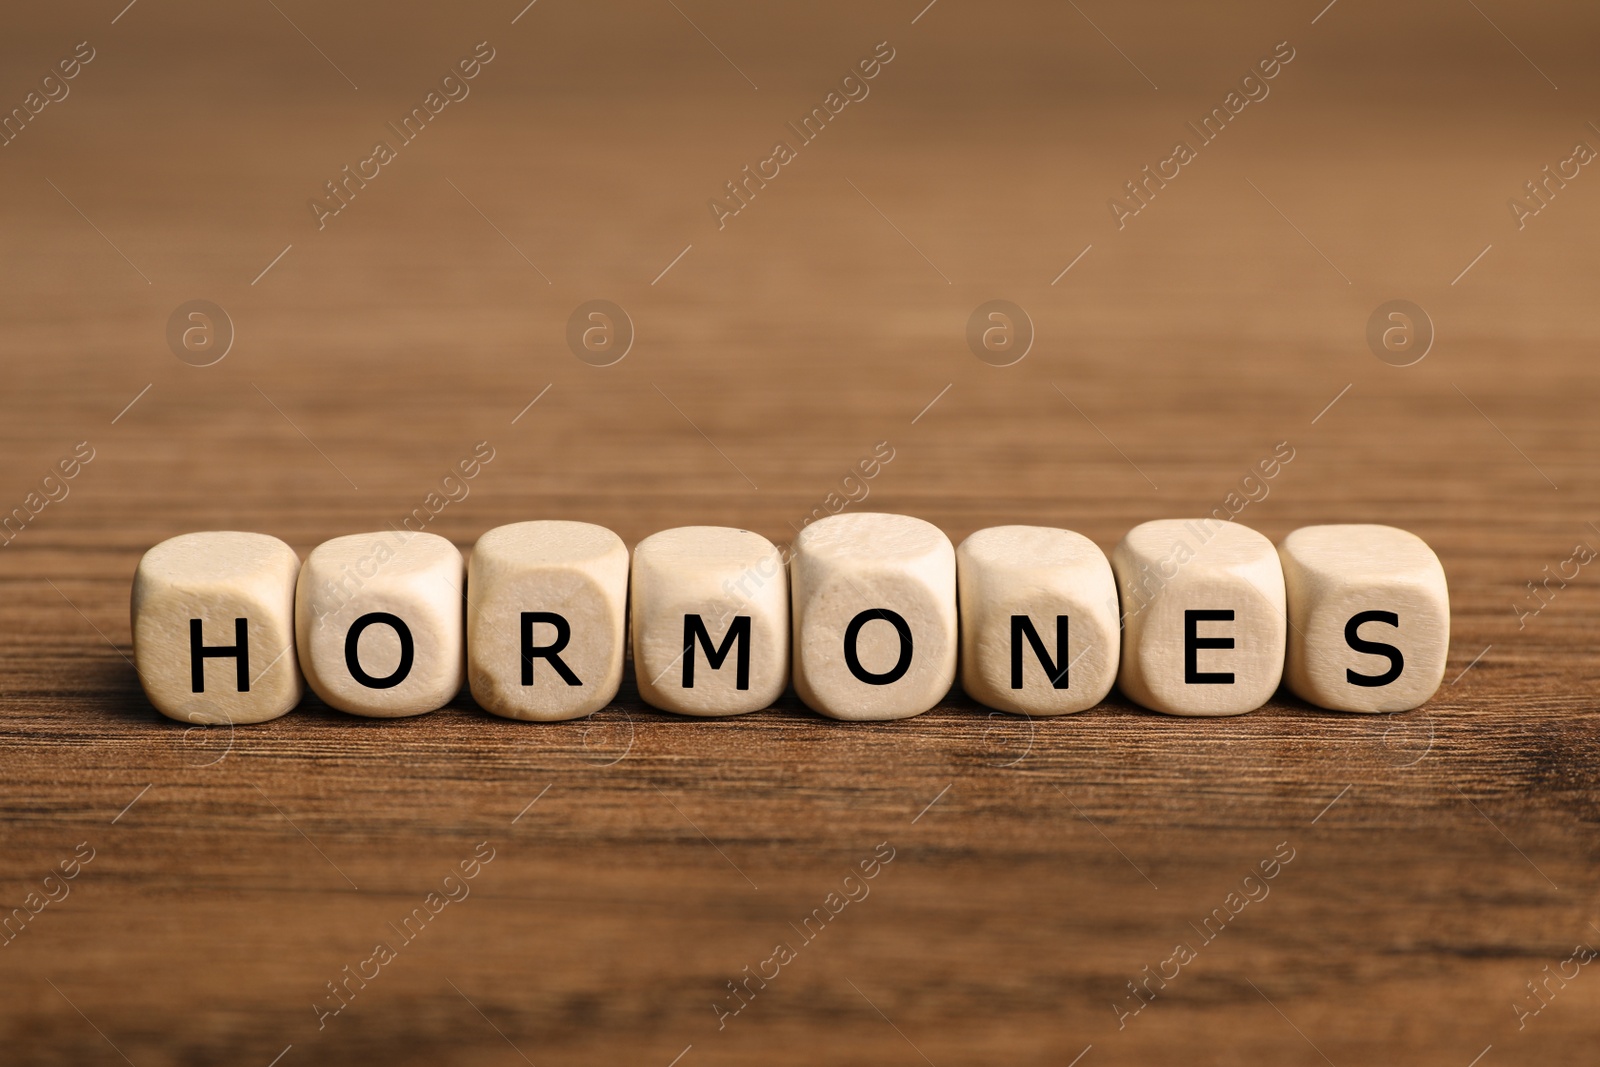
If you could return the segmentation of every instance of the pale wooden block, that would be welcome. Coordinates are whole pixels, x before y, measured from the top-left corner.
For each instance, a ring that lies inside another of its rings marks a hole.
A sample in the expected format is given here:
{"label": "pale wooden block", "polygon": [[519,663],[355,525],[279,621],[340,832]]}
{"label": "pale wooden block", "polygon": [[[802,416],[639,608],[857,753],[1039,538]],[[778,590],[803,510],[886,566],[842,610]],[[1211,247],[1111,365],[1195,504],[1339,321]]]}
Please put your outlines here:
{"label": "pale wooden block", "polygon": [[1328,709],[1355,712],[1391,712],[1415,709],[1433,696],[1442,682],[1449,645],[1450,615],[1448,591],[1443,565],[1425,542],[1409,532],[1388,526],[1352,524],[1303,527],[1289,534],[1278,548],[1283,567],[1290,623],[1285,677],[1291,690],[1302,699]]}
{"label": "pale wooden block", "polygon": [[629,553],[619,536],[604,527],[576,521],[544,520],[503,525],[481,535],[473,550],[469,567],[467,630],[469,682],[474,699],[487,710],[503,717],[534,721],[556,721],[586,716],[608,705],[616,695],[623,675]]}
{"label": "pale wooden block", "polygon": [[648,537],[635,546],[630,597],[634,674],[642,699],[658,709],[711,718],[764,709],[779,698],[788,684],[790,649],[788,578],[782,554],[769,540],[748,530],[700,526],[667,530]]}
{"label": "pale wooden block", "polygon": [[1105,554],[1091,540],[1071,531],[1031,526],[1001,526],[978,531],[963,541],[956,551],[961,634],[960,675],[965,693],[983,705],[1014,713],[1045,717],[1081,711],[1100,703],[1110,691],[1118,672],[1121,636],[1116,582]]}
{"label": "pale wooden block", "polygon": [[135,665],[147,697],[161,713],[179,721],[203,724],[246,724],[275,719],[295,707],[304,691],[295,648],[295,581],[300,569],[299,557],[285,542],[267,535],[241,532],[198,532],[167,539],[146,552],[138,565],[132,586],[131,619]]}
{"label": "pale wooden block", "polygon": [[1121,596],[1124,636],[1118,682],[1127,697],[1147,708],[1174,715],[1215,716],[1241,714],[1258,708],[1273,695],[1282,678],[1286,641],[1285,586],[1278,553],[1266,537],[1238,523],[1204,519],[1150,521],[1132,529],[1110,554]]}
{"label": "pale wooden block", "polygon": [[959,648],[954,549],[942,530],[918,518],[891,514],[856,513],[830,516],[806,526],[794,541],[791,571],[794,684],[801,699],[814,710],[837,719],[861,721],[905,718],[926,712],[947,694],[954,680]]}
{"label": "pale wooden block", "polygon": [[460,551],[442,536],[399,530],[336,537],[312,550],[300,572],[296,600],[296,636],[306,683],[331,707],[360,716],[388,718],[420,714],[441,708],[460,690],[464,675],[463,560]]}

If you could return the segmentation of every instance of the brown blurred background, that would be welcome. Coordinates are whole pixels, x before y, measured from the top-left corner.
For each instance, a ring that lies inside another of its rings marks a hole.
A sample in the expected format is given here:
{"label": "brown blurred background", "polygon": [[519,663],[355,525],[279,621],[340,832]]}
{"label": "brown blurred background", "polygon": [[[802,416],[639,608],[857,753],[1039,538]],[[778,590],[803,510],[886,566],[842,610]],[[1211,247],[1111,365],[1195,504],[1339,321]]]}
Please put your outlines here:
{"label": "brown blurred background", "polygon": [[[113,2],[9,10],[0,42],[0,115],[25,109],[0,151],[0,512],[22,504],[53,463],[87,440],[95,458],[0,551],[0,904],[15,909],[86,842],[95,857],[0,948],[0,1043],[6,1063],[931,1063],[1519,1063],[1590,1049],[1600,981],[1573,959],[1597,940],[1594,576],[1528,589],[1599,538],[1594,307],[1600,178],[1586,165],[1538,204],[1523,187],[1600,140],[1595,9],[1578,3],[1042,4],[731,5],[685,0],[430,5]],[[259,529],[297,547],[402,520],[480,440],[496,458],[429,526],[465,547],[492,525],[534,517],[583,518],[636,540],[674,524],[738,524],[783,542],[882,441],[894,451],[855,508],[913,512],[959,538],[996,522],[1067,526],[1109,547],[1138,521],[1210,511],[1281,441],[1296,457],[1238,519],[1276,539],[1303,523],[1380,521],[1414,529],[1444,558],[1456,620],[1446,687],[1427,709],[1381,720],[1319,712],[1286,697],[1237,721],[1173,721],[1112,702],[1064,721],[993,716],[961,697],[907,723],[851,726],[818,720],[795,702],[732,722],[680,721],[624,698],[590,721],[546,726],[495,721],[469,701],[403,724],[358,722],[309,700],[287,719],[230,733],[183,730],[147,706],[128,662],[128,580],[144,548],[191,529]],[[317,1003],[483,840],[496,855],[457,901],[319,1028]],[[1131,991],[1284,841],[1296,858],[1135,1016]],[[731,991],[883,841],[896,858],[744,1007]],[[1015,364],[968,347],[968,318],[990,299],[1022,308],[1034,340]],[[593,299],[622,307],[635,335],[620,363],[568,346],[568,318]],[[1421,362],[1368,344],[1368,318],[1393,299],[1417,305],[1434,339]],[[483,41],[494,56],[411,144],[387,131]],[[1182,138],[1198,155],[1120,230],[1106,203]],[[220,307],[234,339],[219,363],[167,339],[174,311],[198,299]],[[883,42],[894,57],[809,145],[789,130]],[[382,137],[398,154],[320,230],[308,202]],[[1283,41],[1293,56],[1211,144],[1189,131]],[[781,138],[798,156],[719,229],[708,204]],[[83,41],[94,56],[34,115],[28,96]]]}

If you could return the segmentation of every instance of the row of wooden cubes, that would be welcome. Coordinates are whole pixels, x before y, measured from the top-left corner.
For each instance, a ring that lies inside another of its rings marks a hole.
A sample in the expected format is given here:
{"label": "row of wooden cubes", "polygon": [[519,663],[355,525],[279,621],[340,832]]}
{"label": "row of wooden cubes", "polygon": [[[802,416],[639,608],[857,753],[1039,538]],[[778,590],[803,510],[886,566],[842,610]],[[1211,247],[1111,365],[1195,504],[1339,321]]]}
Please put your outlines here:
{"label": "row of wooden cubes", "polygon": [[481,707],[507,718],[551,721],[585,716],[607,705],[618,693],[629,648],[640,697],[655,707],[685,715],[727,716],[769,707],[790,683],[809,708],[841,720],[889,720],[917,715],[937,705],[957,680],[978,703],[1009,712],[1045,717],[1084,710],[1104,700],[1114,683],[1140,706],[1176,715],[1219,716],[1246,713],[1266,703],[1282,682],[1306,702],[1340,711],[1387,712],[1411,709],[1430,699],[1442,680],[1449,640],[1449,599],[1442,565],[1426,543],[1408,532],[1381,525],[1325,525],[1296,529],[1277,546],[1247,526],[1210,519],[1152,521],[1130,530],[1109,557],[1082,535],[1052,527],[1008,526],[979,530],[956,548],[938,528],[912,516],[861,513],[828,517],[805,527],[787,553],[750,530],[687,526],[649,536],[631,553],[610,529],[574,521],[529,521],[498,527],[479,538],[467,566],[455,545],[436,535],[398,530],[333,538],[301,560],[283,541],[260,533],[212,532],[175,536],[146,552],[131,590],[135,664],[149,700],[166,716],[197,723],[264,722],[296,707],[306,683],[333,708],[363,716],[400,717],[435,711],[467,685]]}

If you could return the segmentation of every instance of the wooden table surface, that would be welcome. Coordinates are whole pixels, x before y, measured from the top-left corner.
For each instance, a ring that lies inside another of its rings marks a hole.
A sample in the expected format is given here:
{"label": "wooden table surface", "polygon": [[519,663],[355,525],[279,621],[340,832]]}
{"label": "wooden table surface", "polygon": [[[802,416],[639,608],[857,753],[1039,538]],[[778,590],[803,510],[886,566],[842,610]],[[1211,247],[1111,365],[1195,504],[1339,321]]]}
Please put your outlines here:
{"label": "wooden table surface", "polygon": [[[953,1064],[1572,1063],[1592,1055],[1600,977],[1573,959],[1600,942],[1594,569],[1534,597],[1527,586],[1600,546],[1595,295],[1600,177],[1574,162],[1574,144],[1600,145],[1595,10],[1574,4],[1270,5],[717,5],[704,0],[315,6],[302,0],[224,6],[117,1],[6,13],[0,107],[13,108],[82,40],[95,55],[0,151],[0,511],[23,505],[54,463],[85,441],[95,457],[0,552],[0,905],[41,905],[0,948],[0,1059],[9,1064]],[[323,539],[400,522],[483,440],[495,458],[428,526],[465,548],[492,525],[544,516],[602,522],[631,543],[674,524],[738,524],[783,542],[882,441],[894,453],[852,508],[911,512],[960,537],[999,522],[1066,526],[1109,548],[1136,522],[1210,512],[1282,441],[1295,457],[1237,517],[1275,540],[1302,523],[1386,522],[1417,531],[1445,561],[1455,619],[1446,685],[1423,710],[1387,718],[1327,714],[1285,696],[1240,719],[1188,721],[1141,712],[1122,699],[1055,721],[990,714],[956,692],[924,717],[885,725],[826,722],[796,702],[726,722],[650,712],[631,691],[588,721],[539,726],[489,717],[465,698],[414,721],[361,721],[308,701],[264,726],[187,731],[146,704],[129,663],[128,583],[145,548],[186,530],[258,529],[308,551]],[[1123,227],[1106,206],[1283,41],[1295,57]],[[1025,308],[1036,337],[1020,363],[993,367],[968,350],[967,319],[994,298]],[[599,298],[625,308],[636,336],[621,362],[595,367],[568,350],[568,316]],[[1422,362],[1398,368],[1368,348],[1368,317],[1398,298],[1423,307],[1436,337]],[[191,299],[220,305],[235,331],[227,357],[205,368],[175,358],[168,319]],[[411,144],[387,131],[482,41],[494,56]],[[810,144],[789,131],[882,41],[894,56]],[[720,227],[707,203],[782,138],[796,156]],[[321,229],[308,203],[383,137],[396,153]],[[1548,166],[1571,176],[1534,202],[1523,189]]]}

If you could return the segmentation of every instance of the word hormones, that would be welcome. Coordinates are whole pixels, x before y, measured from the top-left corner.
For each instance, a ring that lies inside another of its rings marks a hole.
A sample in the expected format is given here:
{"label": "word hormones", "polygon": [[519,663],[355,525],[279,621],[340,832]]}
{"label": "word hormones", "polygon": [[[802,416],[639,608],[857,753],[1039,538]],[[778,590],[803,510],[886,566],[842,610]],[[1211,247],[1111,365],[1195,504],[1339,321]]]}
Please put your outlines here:
{"label": "word hormones", "polygon": [[1304,701],[1339,712],[1396,712],[1424,704],[1442,681],[1449,639],[1449,604],[1444,568],[1421,538],[1385,525],[1326,525],[1297,529],[1276,546],[1253,529],[1213,518],[1150,521],[1131,530],[1108,556],[1076,532],[1022,525],[980,530],[957,547],[935,526],[910,516],[853,512],[807,524],[788,551],[752,531],[687,526],[652,535],[632,552],[606,528],[573,521],[528,521],[495,528],[479,538],[468,565],[452,542],[431,533],[397,530],[335,538],[300,560],[285,542],[256,532],[190,533],[156,544],[141,560],[131,589],[135,665],[148,698],[163,714],[190,723],[255,723],[294,709],[307,685],[330,707],[368,717],[406,717],[442,708],[466,685],[483,709],[514,720],[553,721],[587,716],[615,699],[629,658],[641,698],[654,707],[689,716],[720,717],[768,708],[791,685],[805,705],[836,720],[892,720],[930,711],[959,680],[972,700],[1007,712],[1042,717],[1082,711],[1103,701],[1114,685],[1144,708],[1179,716],[1233,716],[1260,708],[1282,684]]}

